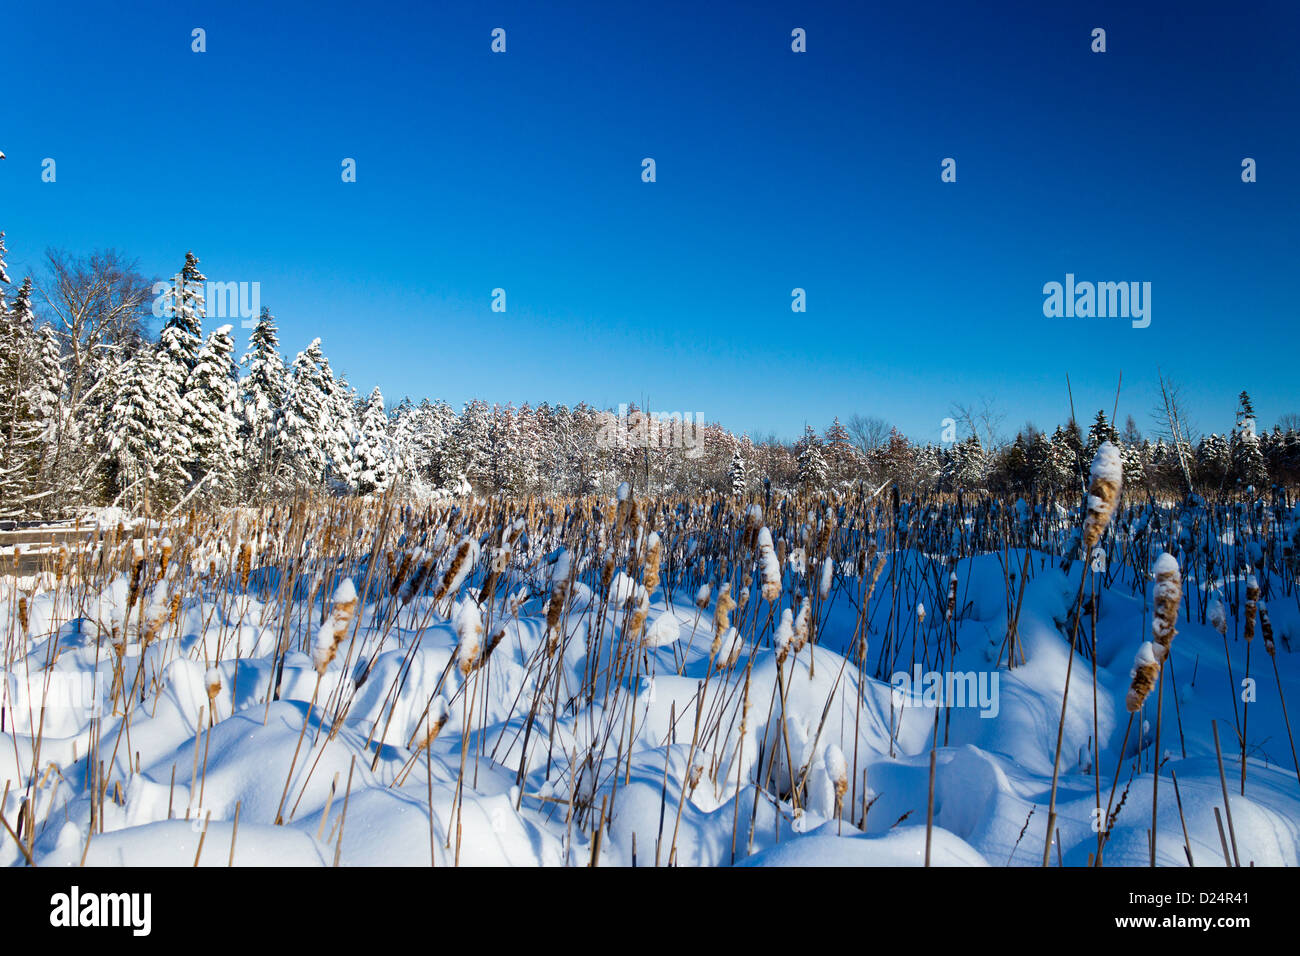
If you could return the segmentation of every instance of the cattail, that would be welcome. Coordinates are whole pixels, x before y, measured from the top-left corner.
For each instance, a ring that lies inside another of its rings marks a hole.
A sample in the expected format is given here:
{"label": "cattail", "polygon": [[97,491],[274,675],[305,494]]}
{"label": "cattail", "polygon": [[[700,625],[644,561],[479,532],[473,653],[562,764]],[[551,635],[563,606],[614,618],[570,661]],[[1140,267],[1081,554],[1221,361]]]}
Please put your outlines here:
{"label": "cattail", "polygon": [[634,598],[637,602],[628,624],[627,637],[634,640],[639,638],[643,631],[650,609],[650,603],[648,594],[644,588],[640,588]]}
{"label": "cattail", "polygon": [[781,562],[774,550],[770,530],[764,526],[758,533],[759,568],[762,581],[762,597],[771,604],[779,598],[782,588],[781,579]]}
{"label": "cattail", "polygon": [[714,614],[714,638],[711,648],[711,657],[717,658],[722,641],[723,636],[731,626],[730,614],[735,607],[735,602],[731,595],[729,582],[722,582]]}
{"label": "cattail", "polygon": [[1091,465],[1088,495],[1088,514],[1085,520],[1082,539],[1084,555],[1090,554],[1104,532],[1112,516],[1118,501],[1122,485],[1122,464],[1118,450],[1111,441],[1104,441],[1098,449]]}
{"label": "cattail", "polygon": [[[253,547],[251,543],[245,542],[241,548],[238,566],[239,581],[241,590],[247,590],[249,580],[251,571]],[[162,570],[165,570],[165,563],[162,563]]]}
{"label": "cattail", "polygon": [[789,608],[784,608],[782,617],[774,635],[773,639],[777,652],[777,662],[779,667],[783,663],[788,654],[793,636],[793,611]]}
{"label": "cattail", "polygon": [[837,745],[832,744],[827,747],[824,756],[825,768],[834,788],[835,802],[835,811],[837,818],[841,810],[844,796],[848,788],[848,773],[847,764],[844,754]]}
{"label": "cattail", "polygon": [[329,617],[320,629],[313,647],[313,658],[318,675],[324,676],[329,664],[334,658],[351,622],[356,609],[358,598],[355,587],[350,578],[344,577],[333,593],[333,608]]}
{"label": "cattail", "polygon": [[429,717],[430,722],[428,731],[420,741],[415,749],[421,751],[428,747],[437,737],[449,719],[449,710],[445,700],[442,696],[438,696],[431,705]]}
{"label": "cattail", "polygon": [[792,650],[797,655],[810,638],[810,609],[808,600],[806,597],[801,600],[798,613],[795,618],[792,639]]}
{"label": "cattail", "polygon": [[952,572],[950,575],[945,620],[951,621],[955,613],[955,609],[957,596],[957,585],[958,581],[956,573]]}
{"label": "cattail", "polygon": [[819,596],[824,600],[828,598],[833,580],[833,574],[834,562],[829,556],[822,560],[819,588]]}
{"label": "cattail", "polygon": [[1171,554],[1164,552],[1158,558],[1155,564],[1155,575],[1156,579],[1152,631],[1157,661],[1164,661],[1176,632],[1177,617],[1182,594],[1180,570],[1177,561]]}
{"label": "cattail", "polygon": [[918,627],[924,624],[926,613],[923,603],[918,602],[916,609],[916,614]]}
{"label": "cattail", "polygon": [[[877,582],[881,574],[886,561],[886,556],[882,553],[877,555],[869,588],[867,594],[867,599],[870,600]],[[872,548],[874,551],[874,542]]]}
{"label": "cattail", "polygon": [[479,549],[477,541],[469,537],[463,537],[459,544],[454,558],[436,592],[434,598],[435,604],[439,603],[446,595],[457,591],[478,559]]}
{"label": "cattail", "polygon": [[609,594],[614,574],[616,564],[614,552],[612,548],[606,551],[601,573],[601,591],[607,598]]}
{"label": "cattail", "polygon": [[206,670],[205,677],[205,685],[207,696],[209,700],[209,714],[215,712],[215,701],[222,688],[220,673],[216,667],[210,667]]}
{"label": "cattail", "polygon": [[413,558],[413,552],[407,551],[403,553],[401,559],[392,575],[389,587],[389,594],[394,597],[398,595],[409,571]]}
{"label": "cattail", "polygon": [[467,676],[480,664],[481,641],[484,630],[480,608],[474,600],[468,598],[461,606],[455,622],[455,630],[459,639],[457,655],[458,666],[463,676]]}
{"label": "cattail", "polygon": [[728,629],[722,643],[727,649],[725,660],[720,662],[719,667],[729,669],[735,666],[744,648],[744,637],[733,627]]}
{"label": "cattail", "polygon": [[1225,609],[1221,598],[1216,595],[1211,601],[1208,610],[1208,617],[1211,624],[1216,631],[1222,636],[1226,636],[1227,623]]}
{"label": "cattail", "polygon": [[1266,606],[1262,601],[1258,605],[1260,616],[1262,633],[1266,650],[1270,657],[1275,657],[1275,647],[1273,635],[1273,630]]}
{"label": "cattail", "polygon": [[1260,590],[1254,574],[1248,576],[1246,593],[1247,599],[1245,607],[1246,613],[1244,628],[1244,636],[1246,641],[1250,642],[1254,638],[1257,612],[1257,607]]}
{"label": "cattail", "polygon": [[569,589],[570,560],[567,550],[561,548],[552,571],[552,589],[547,610],[548,655],[553,654],[559,644],[559,628]]}
{"label": "cattail", "polygon": [[695,601],[695,606],[701,610],[706,610],[711,600],[711,590],[710,585],[706,582],[700,586],[696,594]]}
{"label": "cattail", "polygon": [[1135,713],[1140,710],[1147,696],[1153,688],[1160,671],[1160,664],[1156,657],[1154,646],[1151,642],[1143,642],[1135,657],[1133,669],[1131,672],[1132,682],[1126,697],[1126,707],[1129,713]]}
{"label": "cattail", "polygon": [[645,589],[648,594],[653,594],[659,583],[660,565],[662,557],[662,548],[660,538],[657,532],[651,532],[647,539],[647,554],[643,579]]}

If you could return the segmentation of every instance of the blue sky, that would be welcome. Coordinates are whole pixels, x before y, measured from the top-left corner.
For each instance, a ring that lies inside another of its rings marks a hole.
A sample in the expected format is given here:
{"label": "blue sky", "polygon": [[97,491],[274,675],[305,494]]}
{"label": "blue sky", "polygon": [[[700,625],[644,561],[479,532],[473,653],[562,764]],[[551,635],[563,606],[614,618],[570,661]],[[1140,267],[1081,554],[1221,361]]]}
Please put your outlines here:
{"label": "blue sky", "polygon": [[[1300,408],[1295,376],[1300,192],[1300,14],[1293,3],[1182,4],[833,4],[373,3],[14,3],[0,17],[5,53],[0,210],[13,278],[40,266],[45,247],[121,249],[153,276],[172,275],[192,248],[209,280],[259,282],[290,357],[313,336],[361,392],[378,383],[391,403],[402,396],[612,405],[633,399],[659,410],[697,411],[738,431],[787,437],[856,412],[884,417],[918,440],[935,440],[952,403],[996,402],[1010,432],[1027,419],[1047,427],[1068,416],[1067,371],[1081,419],[1111,405],[1122,369],[1120,412],[1150,430],[1157,365],[1182,383],[1201,430],[1230,428],[1238,390],[1250,388],[1263,424]],[[1152,282],[1151,326],[1135,330],[1126,319],[1044,318],[1042,286],[1069,273],[1083,280]],[[957,159],[957,183],[940,182],[942,158]],[[492,28],[507,30],[507,53],[489,51]],[[190,52],[192,28],[207,30],[207,53]],[[357,183],[340,181],[342,158],[357,159]],[[807,313],[790,312],[792,288],[807,290]],[[1090,52],[1092,28],[1106,28],[1107,52]],[[790,51],[792,28],[807,30],[807,53]],[[1258,182],[1241,182],[1242,158],[1257,160]],[[641,182],[642,158],[656,159],[657,182]],[[43,158],[57,160],[57,182],[41,182]],[[505,314],[489,309],[495,287],[507,293]]]}

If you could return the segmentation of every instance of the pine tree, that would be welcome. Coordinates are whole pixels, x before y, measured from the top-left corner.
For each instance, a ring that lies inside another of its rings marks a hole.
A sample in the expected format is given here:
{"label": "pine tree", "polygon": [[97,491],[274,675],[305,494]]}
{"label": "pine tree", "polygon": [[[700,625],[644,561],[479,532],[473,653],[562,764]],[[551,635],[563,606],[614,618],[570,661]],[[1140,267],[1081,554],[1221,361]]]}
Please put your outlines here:
{"label": "pine tree", "polygon": [[826,432],[824,438],[825,457],[829,473],[838,481],[850,480],[855,470],[855,450],[850,435],[836,416]]}
{"label": "pine tree", "polygon": [[738,446],[732,456],[728,472],[728,479],[732,496],[743,497],[747,491],[747,464],[740,447]]}
{"label": "pine tree", "polygon": [[198,271],[198,260],[187,251],[185,264],[163,296],[168,321],[161,332],[157,350],[156,394],[162,423],[160,430],[157,469],[158,490],[166,498],[177,498],[192,479],[191,469],[194,459],[193,438],[190,427],[196,412],[186,404],[186,389],[202,348],[201,322],[204,306],[203,282],[207,279]]}
{"label": "pine tree", "polygon": [[350,484],[360,494],[382,493],[392,481],[392,451],[388,431],[388,421],[384,409],[384,401],[380,389],[376,386],[365,403],[360,415],[351,451],[351,463]]}
{"label": "pine tree", "polygon": [[247,372],[240,385],[240,403],[241,411],[240,434],[252,488],[260,488],[273,472],[278,454],[278,432],[284,412],[287,375],[280,352],[276,325],[268,308],[263,307],[256,325],[250,334],[248,350],[240,361]]}
{"label": "pine tree", "polygon": [[26,513],[28,497],[34,493],[36,477],[35,469],[39,460],[39,437],[43,430],[38,411],[31,403],[37,360],[37,342],[30,305],[31,282],[29,277],[20,286],[12,310],[0,310],[0,515],[20,516]]}
{"label": "pine tree", "polygon": [[1120,443],[1119,434],[1107,417],[1104,410],[1099,410],[1093,423],[1090,427],[1086,444],[1084,448],[1084,460],[1090,462],[1103,442],[1110,441],[1118,447]]}
{"label": "pine tree", "polygon": [[124,376],[114,402],[108,412],[104,430],[108,449],[114,458],[117,488],[124,500],[140,502],[147,508],[153,488],[159,479],[158,467],[163,442],[161,434],[167,425],[158,396],[158,371],[151,354],[143,353],[128,362],[123,370]]}
{"label": "pine tree", "polygon": [[1204,488],[1217,490],[1222,487],[1229,476],[1232,466],[1231,448],[1220,435],[1213,433],[1202,438],[1196,450],[1195,460],[1197,481]]}
{"label": "pine tree", "polygon": [[353,468],[352,452],[353,442],[357,427],[357,396],[345,378],[336,378],[327,358],[322,355],[319,364],[321,392],[323,396],[324,426],[322,434],[323,450],[327,466],[327,476],[350,484]]}
{"label": "pine tree", "polygon": [[1239,398],[1239,406],[1237,416],[1237,428],[1234,432],[1231,443],[1231,477],[1242,486],[1242,490],[1253,486],[1256,490],[1263,490],[1269,483],[1268,472],[1256,432],[1255,410],[1247,392],[1241,391]]}
{"label": "pine tree", "polygon": [[805,426],[805,432],[798,445],[797,463],[799,484],[808,489],[818,489],[825,485],[827,470],[820,443],[816,433],[811,426]]}
{"label": "pine tree", "polygon": [[186,386],[185,405],[189,415],[186,425],[191,437],[195,479],[206,481],[205,494],[219,497],[236,490],[239,477],[244,470],[239,438],[238,378],[233,356],[232,325],[223,325],[210,334],[200,351]]}
{"label": "pine tree", "polygon": [[320,363],[323,358],[318,337],[296,356],[290,371],[281,429],[284,475],[292,485],[317,485],[324,480],[329,460],[327,456],[327,432],[331,428],[325,395],[322,389]]}

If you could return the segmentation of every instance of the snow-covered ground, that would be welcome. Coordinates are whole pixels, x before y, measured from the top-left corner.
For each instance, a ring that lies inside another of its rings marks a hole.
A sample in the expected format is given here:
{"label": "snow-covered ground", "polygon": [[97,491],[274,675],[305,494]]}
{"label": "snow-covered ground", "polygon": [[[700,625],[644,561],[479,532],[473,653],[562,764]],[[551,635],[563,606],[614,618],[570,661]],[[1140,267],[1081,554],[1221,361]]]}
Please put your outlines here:
{"label": "snow-covered ground", "polygon": [[[153,535],[103,551],[105,565],[0,582],[8,684],[0,748],[4,819],[0,863],[88,865],[354,865],[923,865],[968,866],[1042,864],[1066,672],[1071,682],[1061,739],[1052,864],[1088,866],[1098,848],[1098,806],[1113,811],[1103,857],[1106,866],[1149,864],[1158,702],[1163,702],[1155,830],[1158,865],[1224,865],[1217,810],[1241,866],[1300,864],[1300,788],[1282,706],[1300,707],[1300,603],[1286,560],[1257,562],[1276,653],[1244,638],[1246,577],[1185,573],[1170,663],[1131,724],[1125,701],[1136,651],[1152,637],[1153,583],[1145,573],[1171,535],[1151,535],[1135,511],[1105,538],[1105,559],[1065,569],[1052,542],[938,555],[897,535],[836,530],[829,544],[790,525],[765,536],[719,532],[700,574],[707,516],[659,519],[657,534],[622,518],[597,524],[587,548],[550,517],[494,523],[485,510],[426,523],[394,510],[380,560],[367,557],[385,519],[334,505],[305,535],[292,596],[283,593],[296,539],[285,512],[253,534],[243,523],[171,529],[177,547]],[[974,699],[944,709],[925,705],[925,673],[969,679]],[[1069,624],[1082,577],[1085,605],[1071,669]],[[1229,599],[1223,637],[1210,621],[1216,595]],[[1244,795],[1238,726],[1247,725]],[[934,749],[932,829],[926,832]],[[1222,781],[1210,721],[1218,722]],[[868,547],[880,565],[853,556]]]}

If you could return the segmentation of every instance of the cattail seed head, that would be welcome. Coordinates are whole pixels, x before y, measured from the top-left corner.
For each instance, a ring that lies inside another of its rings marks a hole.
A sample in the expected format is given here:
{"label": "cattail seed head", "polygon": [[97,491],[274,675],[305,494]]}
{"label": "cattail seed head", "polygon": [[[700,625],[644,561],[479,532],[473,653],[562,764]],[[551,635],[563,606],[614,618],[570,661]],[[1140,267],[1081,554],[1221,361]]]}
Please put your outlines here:
{"label": "cattail seed head", "polygon": [[1135,657],[1131,685],[1126,696],[1126,707],[1129,713],[1135,713],[1140,710],[1146,698],[1155,685],[1160,671],[1160,664],[1156,657],[1154,646],[1151,642],[1143,642]]}
{"label": "cattail seed head", "polygon": [[1104,441],[1098,449],[1091,464],[1088,494],[1088,514],[1085,520],[1082,538],[1084,555],[1090,555],[1109,523],[1119,500],[1123,476],[1122,464],[1118,449],[1109,441]]}

